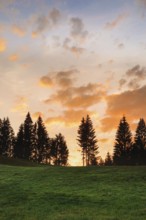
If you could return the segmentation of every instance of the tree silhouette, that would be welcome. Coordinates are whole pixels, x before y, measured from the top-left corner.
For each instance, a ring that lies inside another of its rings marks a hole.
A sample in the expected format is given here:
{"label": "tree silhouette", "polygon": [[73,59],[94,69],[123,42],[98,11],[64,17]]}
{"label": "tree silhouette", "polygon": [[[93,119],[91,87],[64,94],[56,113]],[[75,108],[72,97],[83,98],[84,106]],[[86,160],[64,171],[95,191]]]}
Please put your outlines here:
{"label": "tree silhouette", "polygon": [[146,125],[144,119],[141,118],[138,123],[134,139],[134,142],[132,152],[132,156],[131,154],[132,158],[133,164],[142,165],[146,164]]}
{"label": "tree silhouette", "polygon": [[2,156],[8,157],[12,157],[13,155],[13,150],[15,142],[15,138],[13,128],[12,128],[10,123],[9,118],[6,118],[5,120],[5,117],[1,123],[1,152]]}
{"label": "tree silhouette", "polygon": [[0,155],[2,155],[2,120],[0,118]]}
{"label": "tree silhouette", "polygon": [[45,126],[41,117],[39,115],[39,117],[36,124],[36,134],[37,142],[36,140],[37,144],[37,159],[39,163],[41,162],[48,163],[48,159],[50,158],[50,140]]}
{"label": "tree silhouette", "polygon": [[29,159],[30,160],[31,158],[33,148],[32,150],[32,148],[34,139],[33,126],[33,122],[31,118],[30,114],[29,112],[26,116],[24,123],[24,157],[25,159]]}
{"label": "tree silhouette", "polygon": [[68,161],[69,151],[64,137],[60,132],[55,138],[51,140],[51,155],[52,161],[54,165],[59,165],[63,166],[67,165]]}
{"label": "tree silhouette", "polygon": [[97,165],[97,158],[98,150],[97,141],[94,128],[93,129],[93,124],[88,114],[85,121],[84,117],[83,119],[82,117],[81,123],[78,130],[78,135],[77,139],[78,143],[82,150],[82,154],[83,166],[86,165],[86,166],[93,165]]}
{"label": "tree silhouette", "polygon": [[107,166],[111,166],[113,163],[112,158],[109,152],[108,152],[105,159],[105,165]]}
{"label": "tree silhouette", "polygon": [[14,150],[14,157],[17,158],[25,159],[25,149],[24,134],[24,126],[22,123],[19,128],[19,130],[17,134],[16,139]]}
{"label": "tree silhouette", "polygon": [[127,165],[131,163],[130,158],[130,153],[132,146],[132,135],[130,130],[129,125],[126,120],[125,116],[123,116],[123,117],[120,121],[116,135],[115,143],[114,148],[113,161],[115,165]]}

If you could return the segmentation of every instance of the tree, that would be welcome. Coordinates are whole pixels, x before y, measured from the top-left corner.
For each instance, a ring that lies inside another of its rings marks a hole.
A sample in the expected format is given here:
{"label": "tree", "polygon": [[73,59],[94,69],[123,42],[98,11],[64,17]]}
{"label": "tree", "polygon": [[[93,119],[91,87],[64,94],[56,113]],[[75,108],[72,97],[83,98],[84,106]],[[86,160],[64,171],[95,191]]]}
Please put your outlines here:
{"label": "tree", "polygon": [[18,135],[17,133],[16,140],[14,150],[14,157],[17,158],[25,159],[25,149],[24,134],[24,126],[22,123],[19,128]]}
{"label": "tree", "polygon": [[4,119],[6,118],[4,118],[2,122],[1,120],[1,152],[2,156],[8,157],[12,157],[13,155],[13,150],[15,142],[15,138],[13,128],[12,128],[10,123],[9,118]]}
{"label": "tree", "polygon": [[78,135],[77,139],[78,143],[82,150],[82,154],[83,166],[86,165],[86,166],[93,165],[97,165],[97,158],[98,150],[97,141],[94,128],[93,129],[93,124],[88,114],[85,121],[84,117],[83,119],[82,117],[81,123],[78,130]]}
{"label": "tree", "polygon": [[68,164],[68,161],[69,151],[64,137],[60,132],[55,138],[51,140],[51,155],[52,161],[54,165],[59,165],[64,166]]}
{"label": "tree", "polygon": [[105,165],[107,166],[111,166],[113,163],[112,158],[109,152],[108,152],[105,159]]}
{"label": "tree", "polygon": [[2,155],[2,120],[0,118],[0,155]]}
{"label": "tree", "polygon": [[24,158],[30,160],[31,158],[32,152],[32,148],[34,139],[33,126],[33,122],[31,118],[30,114],[29,112],[26,116],[24,123]]}
{"label": "tree", "polygon": [[144,119],[141,118],[139,121],[136,131],[134,139],[134,142],[132,152],[132,156],[131,154],[132,158],[133,164],[139,165],[143,165],[146,164],[146,125]]}
{"label": "tree", "polygon": [[130,158],[130,153],[132,146],[132,136],[129,125],[126,120],[126,118],[124,115],[123,117],[120,121],[117,131],[116,136],[114,148],[113,161],[115,165],[127,165],[131,163]]}
{"label": "tree", "polygon": [[43,122],[42,118],[39,115],[39,117],[36,124],[36,130],[37,146],[37,153],[38,151],[37,159],[39,163],[42,162],[48,163],[48,159],[50,158],[50,141],[47,131]]}

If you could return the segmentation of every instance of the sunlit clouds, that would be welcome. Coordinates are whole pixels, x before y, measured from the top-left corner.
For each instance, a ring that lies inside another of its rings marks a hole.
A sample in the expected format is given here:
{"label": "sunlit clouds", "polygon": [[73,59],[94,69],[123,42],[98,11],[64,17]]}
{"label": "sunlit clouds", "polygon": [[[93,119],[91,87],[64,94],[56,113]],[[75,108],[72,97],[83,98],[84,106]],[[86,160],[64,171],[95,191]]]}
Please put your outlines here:
{"label": "sunlit clouds", "polygon": [[7,44],[5,39],[0,38],[0,52],[4,52],[6,49],[6,44]]}

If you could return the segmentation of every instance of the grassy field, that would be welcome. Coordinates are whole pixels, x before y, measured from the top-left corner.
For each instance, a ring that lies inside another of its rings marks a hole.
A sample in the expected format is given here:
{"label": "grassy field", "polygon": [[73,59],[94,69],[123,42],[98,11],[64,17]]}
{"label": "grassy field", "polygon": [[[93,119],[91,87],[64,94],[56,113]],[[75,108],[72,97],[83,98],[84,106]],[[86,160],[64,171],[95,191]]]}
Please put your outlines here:
{"label": "grassy field", "polygon": [[146,167],[90,167],[86,168],[80,167],[69,167],[37,166],[13,166],[1,164],[0,167],[0,220],[61,220],[79,220],[77,219],[86,220],[146,220]]}

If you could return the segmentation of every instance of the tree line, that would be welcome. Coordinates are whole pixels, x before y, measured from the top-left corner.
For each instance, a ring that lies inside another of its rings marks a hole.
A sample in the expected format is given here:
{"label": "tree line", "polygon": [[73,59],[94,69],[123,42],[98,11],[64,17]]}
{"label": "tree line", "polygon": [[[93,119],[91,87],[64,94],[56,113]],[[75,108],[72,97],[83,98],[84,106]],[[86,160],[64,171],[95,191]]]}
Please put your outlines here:
{"label": "tree line", "polygon": [[50,138],[47,131],[41,116],[39,116],[36,122],[37,123],[33,123],[30,113],[28,113],[23,123],[20,125],[19,130],[16,136],[14,135],[14,131],[10,123],[10,122],[9,118],[4,118],[2,121],[0,118],[0,155],[4,157],[12,158],[17,158],[29,160],[34,162],[41,163],[56,165],[60,165],[64,166],[68,164],[68,160],[69,152],[64,136],[60,133],[55,136],[55,138]]}
{"label": "tree line", "polygon": [[[10,123],[9,118],[0,119],[0,156],[17,158],[29,160],[34,162],[55,165],[59,165],[64,166],[68,165],[69,150],[64,136],[60,133],[55,136],[55,138],[50,138],[48,134],[47,129],[40,115],[35,123],[33,123],[30,113],[28,113],[23,123],[20,125],[19,130],[16,136],[14,135],[14,131]],[[146,125],[144,119],[141,118],[138,123],[134,137],[133,137],[128,123],[125,116],[122,117],[118,126],[115,139],[115,143],[113,147],[113,156],[108,152],[104,161],[99,155],[99,148],[95,130],[93,126],[93,122],[88,114],[85,118],[83,117],[80,123],[79,127],[77,131],[77,142],[81,150],[82,162],[83,166],[104,165],[146,165]]]}
{"label": "tree line", "polygon": [[137,126],[134,138],[133,139],[129,124],[128,123],[125,116],[123,116],[121,120],[117,129],[115,140],[115,143],[113,149],[113,155],[112,155],[108,152],[106,156],[105,160],[98,156],[98,150],[97,141],[95,133],[95,129],[93,128],[93,124],[88,114],[86,118],[82,118],[78,131],[78,136],[77,140],[80,147],[81,147],[82,157],[83,166],[96,165],[146,165],[146,126],[145,122],[143,118],[140,119]]}

